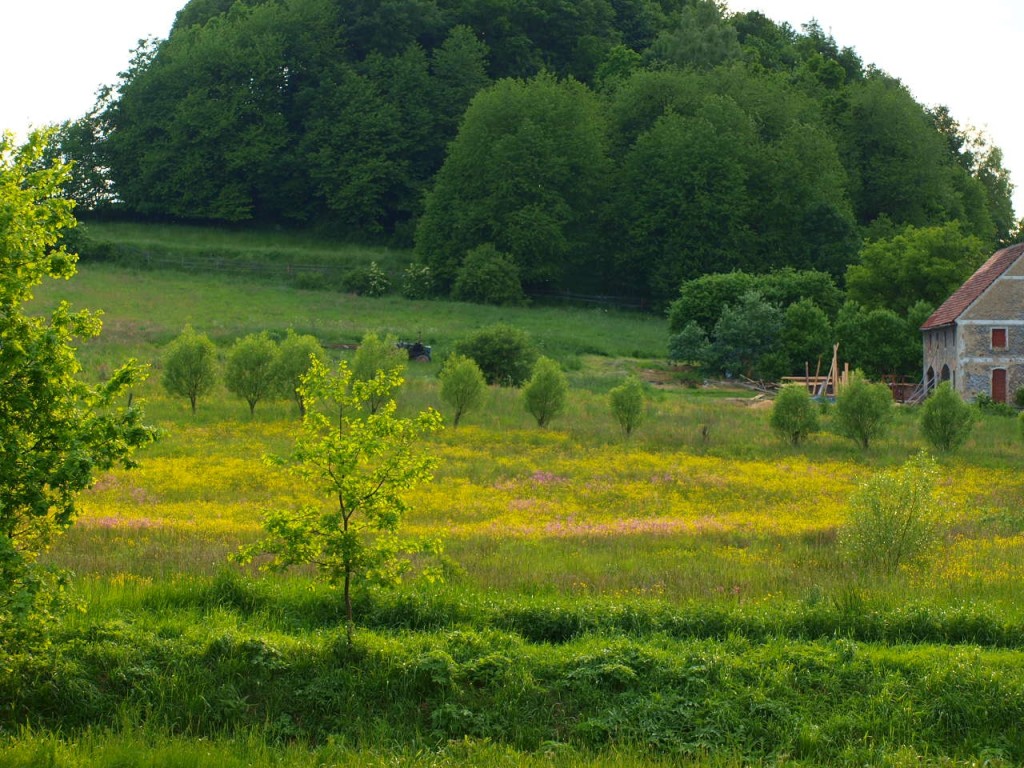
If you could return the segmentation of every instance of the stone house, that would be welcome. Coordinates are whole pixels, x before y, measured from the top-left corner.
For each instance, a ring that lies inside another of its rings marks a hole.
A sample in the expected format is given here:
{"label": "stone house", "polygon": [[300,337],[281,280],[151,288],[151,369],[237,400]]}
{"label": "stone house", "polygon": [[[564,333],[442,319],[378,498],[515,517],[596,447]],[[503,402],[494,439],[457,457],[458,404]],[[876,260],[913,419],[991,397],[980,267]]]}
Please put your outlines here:
{"label": "stone house", "polygon": [[926,393],[947,379],[965,400],[971,400],[984,393],[999,402],[1011,401],[1017,389],[1024,388],[1024,242],[996,252],[948,299],[922,324],[924,386]]}

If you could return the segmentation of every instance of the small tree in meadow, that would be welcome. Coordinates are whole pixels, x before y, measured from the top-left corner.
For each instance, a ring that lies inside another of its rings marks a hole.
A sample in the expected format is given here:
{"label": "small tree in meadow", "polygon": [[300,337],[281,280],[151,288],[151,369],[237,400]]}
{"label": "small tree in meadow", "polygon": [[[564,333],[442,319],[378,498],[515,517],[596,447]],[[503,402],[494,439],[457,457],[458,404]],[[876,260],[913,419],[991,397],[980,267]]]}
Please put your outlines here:
{"label": "small tree in meadow", "polygon": [[610,391],[609,396],[610,406],[614,417],[627,437],[644,421],[644,385],[636,376],[629,376],[624,382]]}
{"label": "small tree in meadow", "polygon": [[546,427],[552,419],[564,412],[567,403],[568,381],[559,364],[555,360],[542,356],[536,362],[530,379],[523,388],[523,398],[526,409],[536,420],[539,427]]}
{"label": "small tree in meadow", "polygon": [[441,399],[454,409],[452,425],[457,428],[462,416],[468,411],[477,408],[482,402],[487,386],[482,373],[475,361],[462,355],[452,354],[446,360],[439,375],[441,386]]}
{"label": "small tree in meadow", "polygon": [[860,487],[851,498],[849,519],[840,532],[840,549],[847,561],[854,567],[891,575],[901,566],[923,559],[940,537],[943,519],[942,508],[935,497],[936,463],[924,451],[894,471],[887,471],[876,474]]}
{"label": "small tree in meadow", "polygon": [[975,419],[974,409],[968,404],[964,402],[948,381],[943,381],[922,405],[920,427],[922,434],[933,449],[943,452],[954,451],[963,445],[970,435]]}
{"label": "small tree in meadow", "polygon": [[[407,351],[397,346],[397,337],[389,334],[383,338],[372,332],[367,332],[363,337],[351,361],[352,381],[365,382],[375,379],[381,371],[390,372],[400,375],[405,370],[408,359]],[[374,414],[388,398],[388,392],[373,392],[368,394],[364,405]]]}
{"label": "small tree in meadow", "polygon": [[[416,446],[420,436],[442,428],[441,416],[431,408],[412,418],[397,418],[395,401],[388,394],[403,382],[396,370],[380,370],[372,380],[357,381],[344,361],[333,375],[322,362],[314,359],[301,387],[307,410],[293,451],[286,464],[323,499],[324,503],[268,512],[264,522],[265,538],[241,550],[235,558],[244,564],[265,553],[274,557],[262,567],[279,570],[295,565],[311,565],[333,586],[343,588],[348,639],[351,644],[353,628],[351,588],[357,578],[387,585],[397,583],[412,567],[407,555],[441,553],[438,542],[401,540],[398,533],[408,508],[407,492],[419,483],[429,480],[437,460]],[[364,405],[371,396],[385,398],[375,413],[369,413]]]}
{"label": "small tree in meadow", "polygon": [[893,417],[893,399],[889,388],[883,383],[869,383],[860,373],[854,373],[847,384],[838,393],[833,411],[836,429],[839,434],[854,440],[862,449],[868,449],[870,442],[884,436]]}
{"label": "small tree in meadow", "polygon": [[192,413],[195,414],[198,399],[212,391],[217,381],[217,350],[212,341],[204,334],[196,333],[190,325],[186,325],[181,334],[168,345],[163,357],[162,385],[169,394],[188,397]]}
{"label": "small tree in meadow", "polygon": [[277,389],[275,377],[278,352],[278,345],[264,332],[257,334],[250,334],[236,341],[229,352],[225,374],[225,386],[232,393],[246,401],[250,409],[250,416],[254,415],[256,404]]}
{"label": "small tree in meadow", "polygon": [[306,408],[301,392],[301,377],[311,368],[311,360],[315,358],[322,363],[326,363],[326,355],[318,340],[312,335],[298,335],[290,328],[286,337],[280,344],[274,372],[274,377],[279,394],[287,398],[294,399],[298,406],[300,417],[305,415]]}
{"label": "small tree in meadow", "polygon": [[798,384],[790,384],[781,388],[774,402],[770,418],[770,426],[778,435],[793,445],[797,445],[818,429],[817,409],[806,387]]}

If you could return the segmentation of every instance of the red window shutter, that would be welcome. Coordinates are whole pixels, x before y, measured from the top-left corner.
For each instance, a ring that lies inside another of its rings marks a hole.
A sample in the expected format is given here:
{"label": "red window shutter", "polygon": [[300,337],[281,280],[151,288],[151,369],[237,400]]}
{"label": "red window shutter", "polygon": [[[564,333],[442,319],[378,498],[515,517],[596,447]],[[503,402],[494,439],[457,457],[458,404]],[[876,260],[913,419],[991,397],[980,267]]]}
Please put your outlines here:
{"label": "red window shutter", "polygon": [[993,328],[991,332],[991,345],[993,349],[1003,349],[1007,347],[1007,332],[1005,328]]}

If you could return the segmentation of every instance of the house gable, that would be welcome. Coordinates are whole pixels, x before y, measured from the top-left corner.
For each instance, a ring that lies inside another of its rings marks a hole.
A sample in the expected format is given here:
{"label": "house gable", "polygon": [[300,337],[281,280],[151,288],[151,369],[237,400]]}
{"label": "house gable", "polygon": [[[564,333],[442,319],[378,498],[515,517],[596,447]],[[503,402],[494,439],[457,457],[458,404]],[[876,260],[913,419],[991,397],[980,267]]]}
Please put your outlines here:
{"label": "house gable", "polygon": [[1005,273],[1024,276],[1024,242],[996,252],[951,296],[929,317],[920,328],[924,331],[952,324],[956,321]]}

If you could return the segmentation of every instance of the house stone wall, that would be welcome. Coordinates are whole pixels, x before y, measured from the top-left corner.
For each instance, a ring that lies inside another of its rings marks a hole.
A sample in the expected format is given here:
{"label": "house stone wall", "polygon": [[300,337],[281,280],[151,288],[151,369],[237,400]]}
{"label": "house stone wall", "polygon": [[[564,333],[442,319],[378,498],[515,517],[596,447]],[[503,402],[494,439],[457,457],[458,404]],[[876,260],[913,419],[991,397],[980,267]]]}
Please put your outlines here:
{"label": "house stone wall", "polygon": [[931,389],[937,386],[942,380],[943,367],[947,365],[950,373],[949,377],[957,391],[961,389],[960,376],[957,375],[958,365],[957,342],[957,326],[947,326],[940,328],[923,331],[923,344],[924,356],[922,374],[922,380],[926,382]]}
{"label": "house stone wall", "polygon": [[[1011,402],[1016,391],[1024,387],[1024,259],[1019,259],[957,320],[959,343],[958,357],[964,385],[961,391],[965,397],[972,399],[980,393],[991,394],[992,370],[999,368],[1007,370],[1007,397]],[[1006,329],[1006,347],[999,349],[992,349],[992,331],[997,328]]]}

